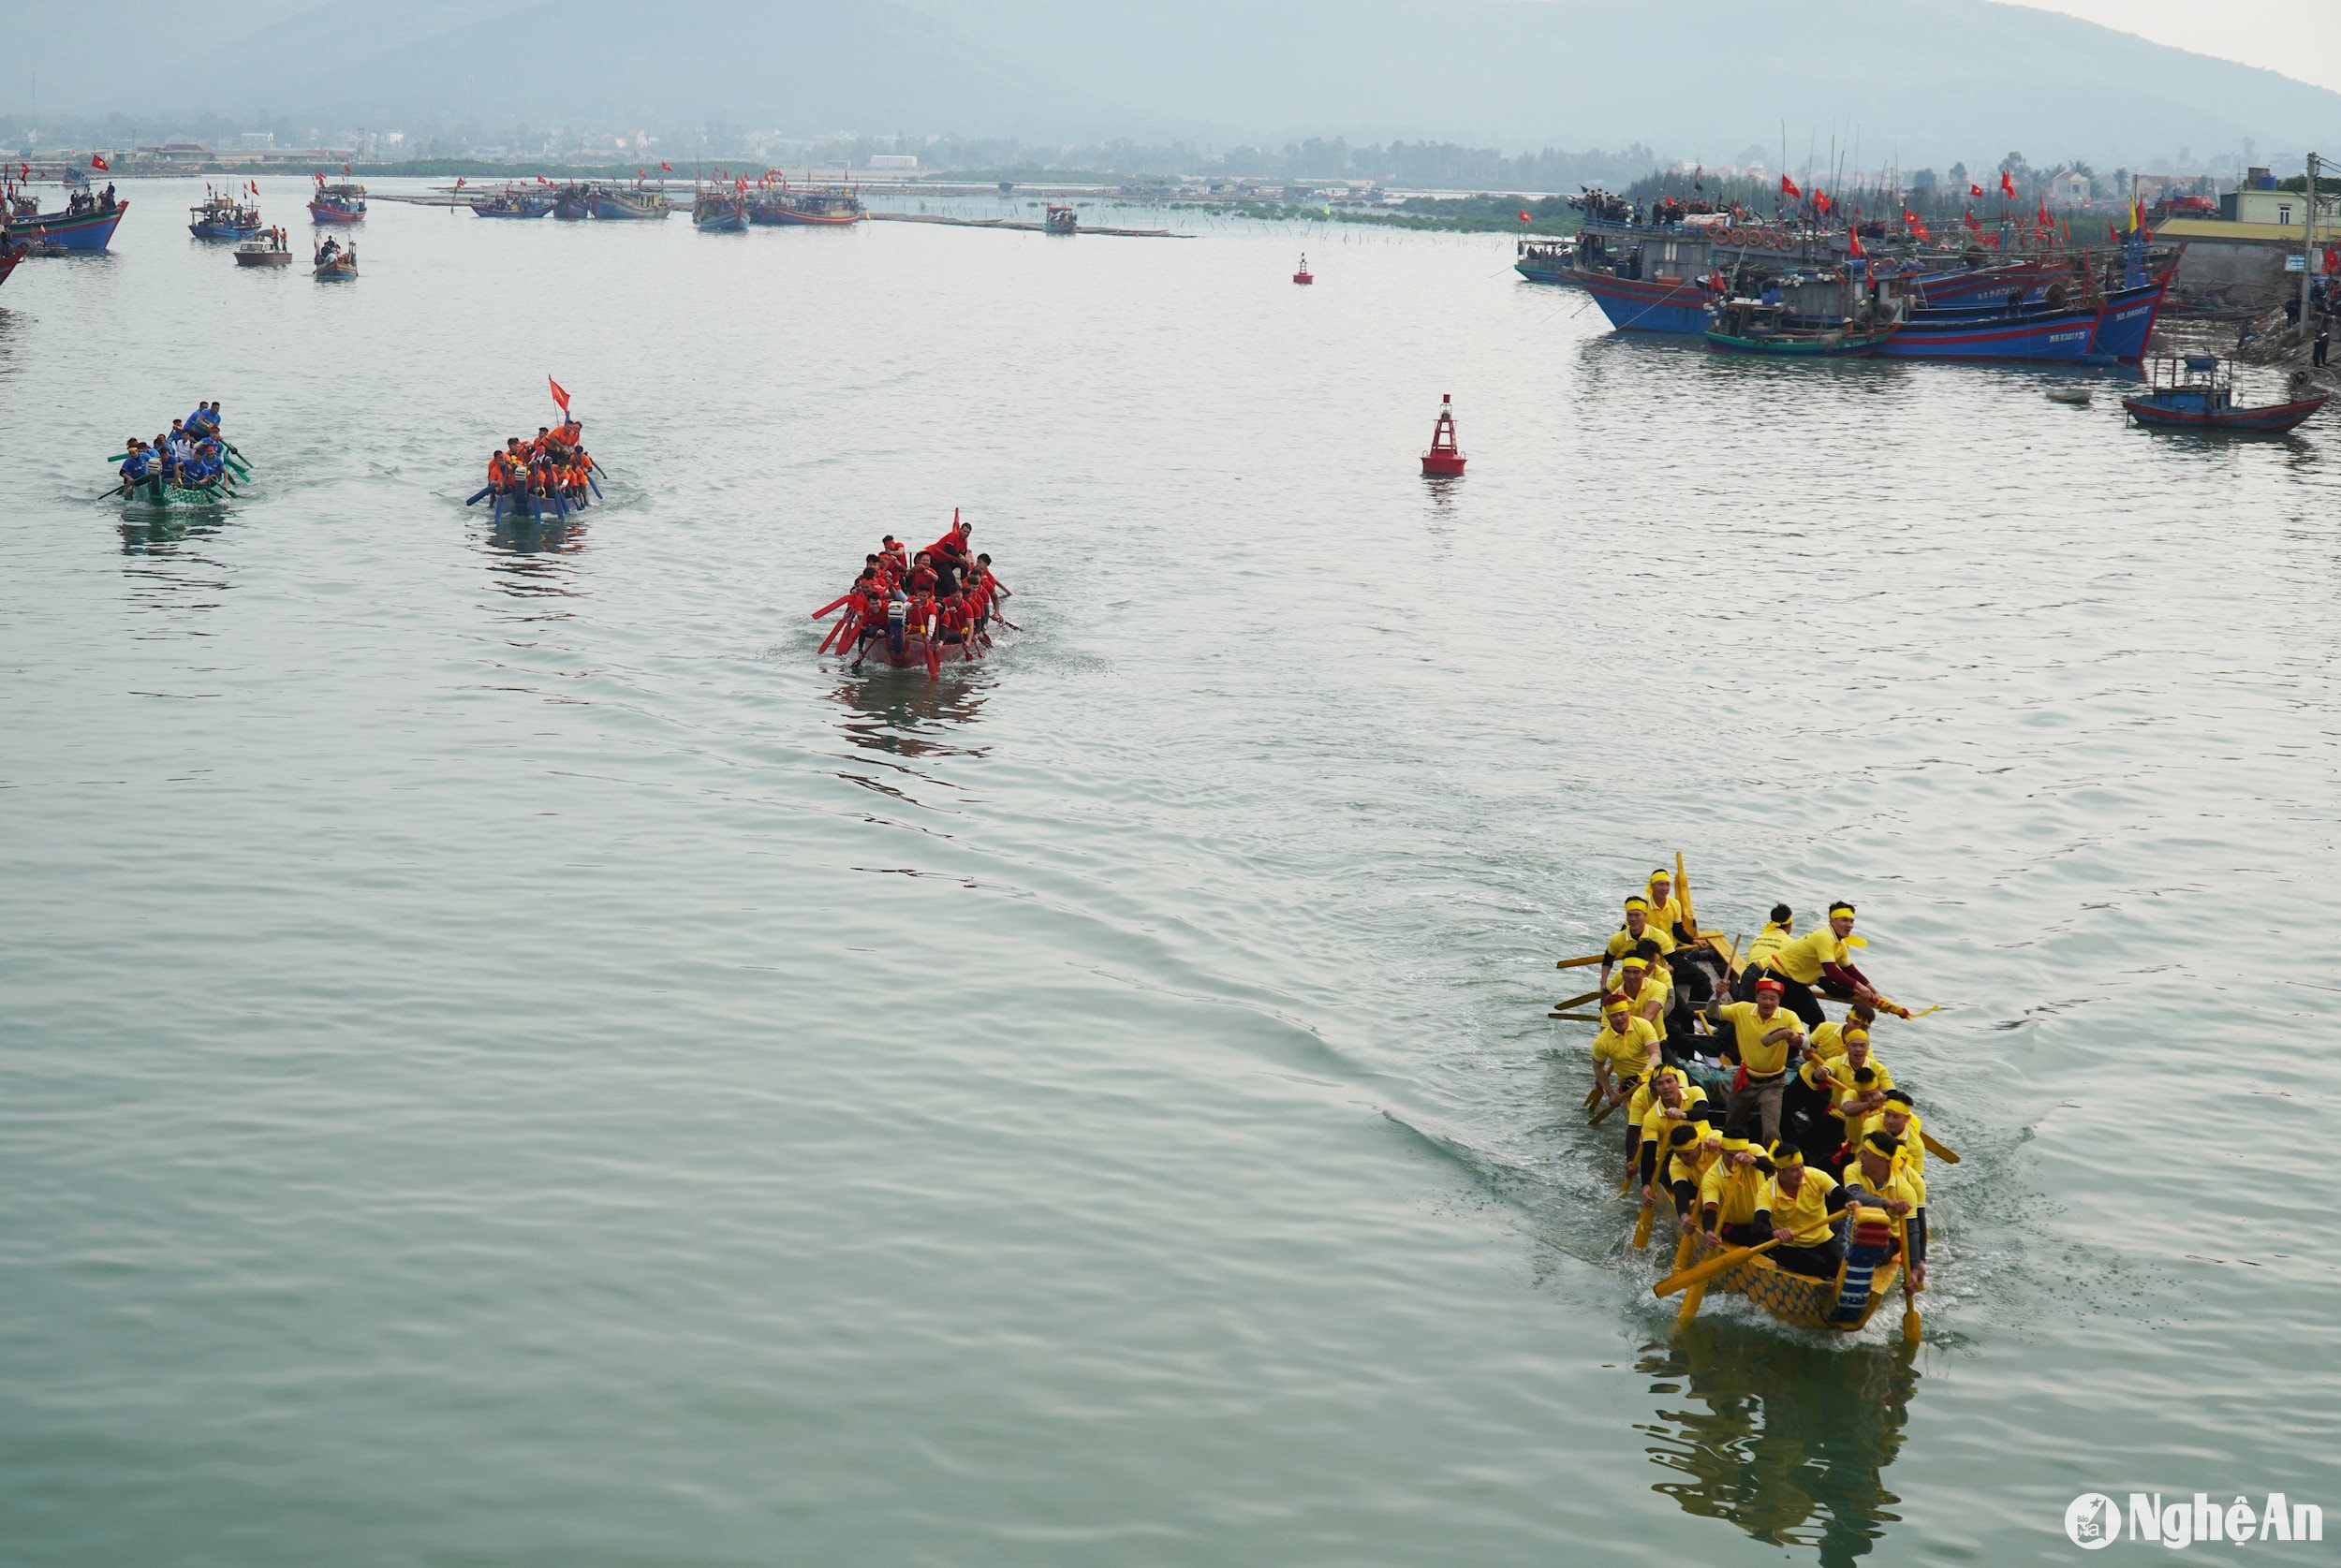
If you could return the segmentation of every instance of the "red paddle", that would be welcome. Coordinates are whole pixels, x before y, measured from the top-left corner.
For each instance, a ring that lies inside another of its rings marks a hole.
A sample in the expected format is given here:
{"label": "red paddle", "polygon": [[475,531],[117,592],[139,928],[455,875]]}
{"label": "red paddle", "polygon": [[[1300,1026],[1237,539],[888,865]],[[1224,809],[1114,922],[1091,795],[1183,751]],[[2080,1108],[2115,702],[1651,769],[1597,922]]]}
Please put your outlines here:
{"label": "red paddle", "polygon": [[810,618],[818,619],[827,615],[832,611],[846,604],[855,596],[855,591],[849,590],[847,593],[811,613]]}

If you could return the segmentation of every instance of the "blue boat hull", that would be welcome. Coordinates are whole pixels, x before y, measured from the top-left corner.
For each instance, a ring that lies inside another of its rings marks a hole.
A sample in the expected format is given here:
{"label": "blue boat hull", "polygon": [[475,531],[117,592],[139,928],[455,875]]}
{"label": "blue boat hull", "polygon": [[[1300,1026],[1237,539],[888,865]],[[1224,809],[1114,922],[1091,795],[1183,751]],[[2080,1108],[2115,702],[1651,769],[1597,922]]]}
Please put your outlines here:
{"label": "blue boat hull", "polygon": [[745,232],[749,225],[745,212],[728,212],[702,217],[695,215],[693,219],[694,227],[701,231],[712,232]]}
{"label": "blue boat hull", "polygon": [[130,204],[125,201],[111,211],[69,215],[62,213],[38,215],[31,218],[10,220],[7,226],[7,239],[18,243],[33,239],[62,250],[97,253],[106,251],[115,229]]}
{"label": "blue boat hull", "polygon": [[2109,295],[2098,315],[2092,343],[2092,351],[2108,356],[2116,362],[2130,363],[2142,360],[2168,286],[2169,280]]}
{"label": "blue boat hull", "polygon": [[241,241],[264,232],[264,225],[243,226],[226,225],[212,223],[198,223],[189,225],[190,233],[196,238],[205,240]]}
{"label": "blue boat hull", "polygon": [[1541,283],[1561,284],[1577,281],[1568,270],[1556,263],[1539,263],[1521,261],[1515,263],[1515,271],[1529,281]]}
{"label": "blue boat hull", "polygon": [[2092,344],[2098,311],[2092,308],[2019,317],[2003,316],[1943,320],[1921,318],[1906,322],[1877,352],[1885,358],[1953,359],[2073,363],[2108,363],[2111,359],[2095,353]]}
{"label": "blue boat hull", "polygon": [[660,221],[670,215],[661,198],[658,211],[635,211],[608,196],[596,195],[590,203],[593,218],[603,220],[634,221]]}
{"label": "blue boat hull", "polygon": [[2123,399],[2125,409],[2137,423],[2151,428],[2183,430],[2209,433],[2224,432],[2247,434],[2284,433],[2298,426],[2323,407],[2328,399],[2320,397],[2288,403],[2209,411],[2171,406],[2144,400]]}
{"label": "blue boat hull", "polygon": [[1698,284],[1682,283],[1665,284],[1587,273],[1582,281],[1616,330],[1694,336],[1703,335],[1710,324],[1706,309],[1711,295]]}

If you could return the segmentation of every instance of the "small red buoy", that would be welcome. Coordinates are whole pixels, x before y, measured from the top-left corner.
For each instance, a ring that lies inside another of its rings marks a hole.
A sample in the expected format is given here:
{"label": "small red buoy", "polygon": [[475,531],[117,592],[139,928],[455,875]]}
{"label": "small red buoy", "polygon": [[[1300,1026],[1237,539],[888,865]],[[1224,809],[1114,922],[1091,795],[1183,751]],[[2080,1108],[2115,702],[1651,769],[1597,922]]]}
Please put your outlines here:
{"label": "small red buoy", "polygon": [[1431,448],[1421,456],[1422,473],[1426,476],[1458,476],[1464,472],[1465,460],[1457,444],[1450,395],[1443,395],[1435,427]]}
{"label": "small red buoy", "polygon": [[1304,252],[1301,257],[1298,271],[1292,276],[1292,282],[1297,285],[1312,285],[1314,281],[1313,275],[1309,270]]}

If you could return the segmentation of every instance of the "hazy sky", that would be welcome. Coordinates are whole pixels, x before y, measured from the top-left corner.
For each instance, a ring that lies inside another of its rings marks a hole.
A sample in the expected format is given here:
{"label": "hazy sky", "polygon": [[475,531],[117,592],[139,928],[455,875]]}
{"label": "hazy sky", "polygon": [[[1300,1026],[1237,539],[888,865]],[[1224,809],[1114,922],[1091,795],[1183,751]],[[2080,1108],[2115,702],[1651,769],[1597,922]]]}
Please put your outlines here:
{"label": "hazy sky", "polygon": [[[2277,70],[2301,81],[2341,92],[2341,0],[2026,0],[2036,7],[2062,12],[2169,45]],[[2341,126],[2335,126],[2336,142],[2341,142]]]}

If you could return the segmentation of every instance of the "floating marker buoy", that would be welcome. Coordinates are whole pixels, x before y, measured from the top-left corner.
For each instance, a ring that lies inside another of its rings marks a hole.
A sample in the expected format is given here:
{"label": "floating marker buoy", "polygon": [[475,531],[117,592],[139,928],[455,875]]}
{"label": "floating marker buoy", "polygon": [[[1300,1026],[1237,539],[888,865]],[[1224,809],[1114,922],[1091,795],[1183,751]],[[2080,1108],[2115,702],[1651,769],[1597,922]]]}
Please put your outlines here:
{"label": "floating marker buoy", "polygon": [[1291,281],[1297,285],[1312,285],[1314,281],[1313,274],[1309,269],[1304,252],[1301,257],[1298,270],[1292,275]]}
{"label": "floating marker buoy", "polygon": [[1424,476],[1459,476],[1464,472],[1465,460],[1457,444],[1450,395],[1443,395],[1434,432],[1431,449],[1421,455],[1421,468]]}

